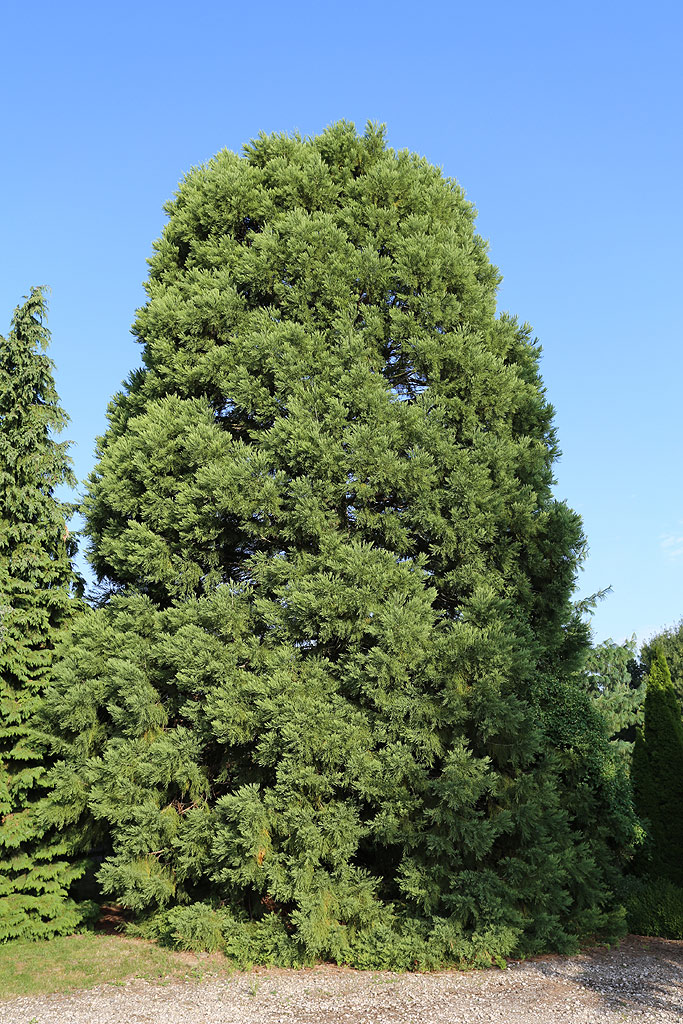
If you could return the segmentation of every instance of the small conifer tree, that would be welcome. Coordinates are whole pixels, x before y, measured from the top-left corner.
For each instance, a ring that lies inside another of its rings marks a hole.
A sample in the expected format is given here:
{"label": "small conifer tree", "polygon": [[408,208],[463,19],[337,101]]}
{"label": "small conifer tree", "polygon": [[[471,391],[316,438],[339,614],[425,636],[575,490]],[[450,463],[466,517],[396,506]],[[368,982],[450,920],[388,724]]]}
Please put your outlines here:
{"label": "small conifer tree", "polygon": [[57,485],[74,482],[64,444],[56,442],[52,435],[66,422],[54,386],[51,361],[45,353],[49,336],[44,320],[46,309],[43,291],[34,288],[25,303],[15,311],[9,336],[0,339],[0,602],[2,614],[0,634],[0,941],[15,937],[44,937],[73,930],[79,916],[65,894],[77,871],[64,860],[65,844],[39,826],[35,811],[43,791],[44,763],[34,723],[51,677],[54,646],[71,612],[75,577],[71,563],[73,547],[65,522],[70,508],[54,497]]}
{"label": "small conifer tree", "polygon": [[648,674],[643,726],[637,731],[632,772],[637,811],[649,827],[650,842],[646,853],[647,859],[640,859],[641,871],[654,877],[666,879],[683,888],[683,723],[673,687],[667,661],[661,650],[654,649]]}
{"label": "small conifer tree", "polygon": [[597,708],[605,719],[610,737],[630,768],[636,726],[642,721],[642,712],[645,695],[645,683],[634,679],[632,668],[636,659],[635,637],[621,645],[608,640],[592,648],[587,659],[582,679]]}
{"label": "small conifer tree", "polygon": [[254,958],[327,958],[371,967],[484,960],[516,950],[573,947],[581,935],[620,930],[614,887],[633,824],[625,785],[600,716],[576,681],[589,641],[570,600],[584,545],[580,519],[551,493],[557,442],[529,328],[496,311],[496,273],[461,188],[422,158],[386,148],[382,130],[340,123],[313,139],[262,134],[240,157],[227,151],[189,174],[167,209],[170,219],[151,262],[148,301],[134,324],[145,363],[114,401],[84,510],[105,607],[81,618],[63,660],[49,711],[58,755],[49,820],[84,846],[100,844],[102,888],[135,913],[139,926],[186,944],[233,942],[241,930]]}

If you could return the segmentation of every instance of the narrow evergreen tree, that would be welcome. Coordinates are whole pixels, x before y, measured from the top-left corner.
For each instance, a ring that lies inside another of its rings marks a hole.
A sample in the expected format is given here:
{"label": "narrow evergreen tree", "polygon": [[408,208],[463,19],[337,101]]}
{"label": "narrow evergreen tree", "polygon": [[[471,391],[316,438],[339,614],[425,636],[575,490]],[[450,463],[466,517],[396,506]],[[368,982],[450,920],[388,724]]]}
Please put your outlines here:
{"label": "narrow evergreen tree", "polygon": [[65,444],[54,441],[52,433],[61,429],[65,421],[54,386],[51,362],[45,353],[49,336],[44,321],[46,307],[42,290],[34,289],[24,304],[15,311],[9,335],[0,339],[0,603],[2,610],[0,650],[0,941],[19,936],[36,938],[72,931],[79,916],[65,895],[76,871],[64,861],[65,845],[38,826],[34,809],[43,792],[44,767],[33,723],[50,680],[55,643],[71,610],[71,592],[75,579],[70,557],[73,545],[65,525],[69,508],[57,500],[54,492],[59,483],[74,483]]}
{"label": "narrow evergreen tree", "polygon": [[641,861],[641,871],[654,877],[666,879],[683,888],[683,725],[666,658],[660,650],[654,650],[647,679],[644,722],[636,737],[632,771],[637,810],[649,826],[650,840],[647,861]]}
{"label": "narrow evergreen tree", "polygon": [[587,632],[570,601],[584,544],[580,520],[551,490],[557,443],[529,328],[494,310],[497,280],[462,190],[423,159],[386,148],[382,131],[340,123],[313,139],[261,135],[240,157],[226,151],[188,175],[168,209],[170,220],[152,258],[147,302],[135,324],[145,363],[114,401],[84,510],[106,606],[79,621],[49,706],[58,762],[49,820],[85,847],[98,843],[105,852],[99,878],[105,890],[136,913],[138,921],[190,945],[248,934],[254,957],[323,957],[370,966],[482,960],[517,949],[570,948],[580,935],[620,929],[614,889],[633,823],[624,778],[610,748],[603,721],[575,679],[588,649]]}

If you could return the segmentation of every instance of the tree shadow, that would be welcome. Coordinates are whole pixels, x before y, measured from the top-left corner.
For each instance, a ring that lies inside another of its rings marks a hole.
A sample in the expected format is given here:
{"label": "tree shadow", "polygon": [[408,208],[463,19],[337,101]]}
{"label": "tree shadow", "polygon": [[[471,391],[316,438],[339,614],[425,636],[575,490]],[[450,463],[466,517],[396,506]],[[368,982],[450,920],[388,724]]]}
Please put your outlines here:
{"label": "tree shadow", "polygon": [[546,976],[566,979],[599,996],[606,1008],[650,1010],[676,1015],[683,1021],[683,941],[667,940],[630,935],[614,948],[595,948],[569,960],[552,958],[536,964],[537,969]]}

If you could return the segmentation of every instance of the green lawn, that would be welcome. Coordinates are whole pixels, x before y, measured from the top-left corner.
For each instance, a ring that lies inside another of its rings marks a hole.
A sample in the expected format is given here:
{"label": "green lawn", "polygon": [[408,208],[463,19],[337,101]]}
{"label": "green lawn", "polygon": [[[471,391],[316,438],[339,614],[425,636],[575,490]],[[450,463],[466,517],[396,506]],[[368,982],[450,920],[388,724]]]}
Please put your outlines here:
{"label": "green lawn", "polygon": [[159,981],[172,978],[200,978],[207,974],[214,975],[230,971],[229,962],[218,954],[210,955],[172,952],[147,941],[116,936],[87,933],[40,942],[15,941],[0,945],[0,1000],[16,996],[63,992],[108,983],[120,984],[131,978],[142,978]]}

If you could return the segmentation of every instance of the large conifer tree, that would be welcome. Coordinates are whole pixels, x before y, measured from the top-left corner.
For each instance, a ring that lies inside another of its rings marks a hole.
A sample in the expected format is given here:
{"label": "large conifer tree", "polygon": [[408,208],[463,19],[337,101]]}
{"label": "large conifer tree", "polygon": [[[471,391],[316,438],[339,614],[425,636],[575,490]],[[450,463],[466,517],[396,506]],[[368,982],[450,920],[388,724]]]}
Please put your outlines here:
{"label": "large conifer tree", "polygon": [[496,313],[497,276],[462,190],[422,158],[386,149],[382,131],[340,123],[313,139],[262,134],[240,157],[226,151],[188,175],[167,210],[170,218],[151,263],[147,302],[135,324],[144,362],[113,403],[85,506],[105,608],[81,620],[50,710],[61,748],[51,819],[82,843],[107,850],[99,875],[103,888],[146,921],[192,944],[218,932],[266,935],[256,956],[322,956],[363,964],[411,965],[505,954],[513,949],[568,948],[583,934],[620,927],[612,889],[631,827],[629,802],[599,716],[575,681],[588,641],[570,602],[584,543],[579,517],[551,493],[557,443],[529,328]]}
{"label": "large conifer tree", "polygon": [[65,445],[53,439],[66,422],[54,386],[51,362],[45,352],[50,337],[45,324],[46,305],[42,290],[34,289],[23,305],[16,309],[7,339],[0,337],[0,602],[2,612],[0,654],[0,941],[15,937],[43,937],[72,930],[79,916],[65,895],[77,871],[65,861],[63,841],[45,833],[36,820],[35,808],[42,795],[45,768],[36,730],[36,717],[51,677],[54,647],[66,620],[70,617],[75,576],[71,566],[72,543],[65,523],[70,508],[56,499],[55,490],[62,483],[75,483]]}

